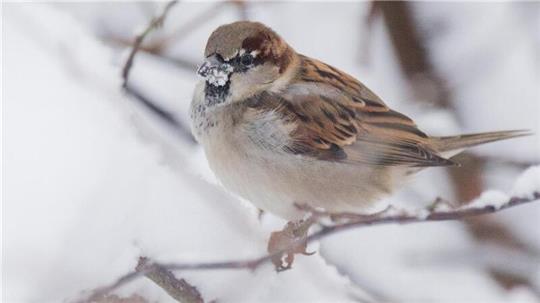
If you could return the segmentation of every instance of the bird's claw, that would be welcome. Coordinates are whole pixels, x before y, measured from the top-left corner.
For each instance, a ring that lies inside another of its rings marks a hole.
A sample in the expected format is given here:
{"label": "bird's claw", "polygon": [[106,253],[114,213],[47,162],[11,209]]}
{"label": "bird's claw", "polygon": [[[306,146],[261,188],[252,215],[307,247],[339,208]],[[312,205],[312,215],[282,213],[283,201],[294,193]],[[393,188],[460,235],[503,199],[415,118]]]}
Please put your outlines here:
{"label": "bird's claw", "polygon": [[313,223],[312,218],[295,222],[288,222],[284,228],[280,231],[272,232],[268,244],[268,252],[272,255],[271,260],[275,267],[276,271],[281,272],[292,268],[292,265],[296,254],[300,254],[308,256],[313,254],[316,252],[307,252],[307,236],[309,228]]}

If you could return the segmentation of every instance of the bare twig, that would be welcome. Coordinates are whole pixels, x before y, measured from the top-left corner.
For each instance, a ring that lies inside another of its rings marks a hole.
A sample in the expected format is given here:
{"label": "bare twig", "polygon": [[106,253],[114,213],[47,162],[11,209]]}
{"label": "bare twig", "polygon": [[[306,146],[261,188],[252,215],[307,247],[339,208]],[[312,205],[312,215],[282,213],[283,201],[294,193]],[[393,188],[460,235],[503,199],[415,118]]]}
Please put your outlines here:
{"label": "bare twig", "polygon": [[203,24],[208,20],[211,20],[214,16],[223,11],[224,6],[231,3],[224,1],[215,3],[210,7],[186,22],[183,26],[179,27],[172,33],[169,36],[158,39],[153,43],[153,48],[158,52],[165,47],[169,45],[173,41],[177,42],[181,39],[185,37],[190,33]]}
{"label": "bare twig", "polygon": [[[157,59],[165,61],[163,62],[171,63],[178,68],[192,73],[196,70],[197,66],[197,62],[190,59],[179,57],[174,56],[169,54],[161,53],[156,52],[154,48],[151,46],[140,45],[138,51],[145,53],[155,57]],[[133,47],[133,41],[120,36],[112,35],[113,34],[103,36],[102,39],[107,42],[119,47]]]}
{"label": "bare twig", "polygon": [[167,15],[171,8],[179,1],[173,0],[166,4],[161,14],[151,20],[151,21],[144,31],[140,34],[136,36],[132,49],[124,66],[122,70],[123,87],[126,87],[128,82],[130,70],[131,70],[135,56],[142,44],[142,43],[147,35],[154,30],[162,26]]}
{"label": "bare twig", "polygon": [[129,83],[129,76],[134,62],[135,56],[142,47],[142,43],[147,35],[158,27],[162,26],[167,15],[171,8],[179,1],[174,0],[167,3],[160,15],[152,19],[143,32],[136,37],[129,55],[122,70],[122,77],[123,81],[122,86],[126,93],[133,97],[149,110],[158,116],[175,130],[181,138],[188,143],[195,144],[195,142],[188,127],[185,126],[174,114],[160,106],[142,93],[141,91]]}
{"label": "bare twig", "polygon": [[98,288],[92,291],[89,296],[85,297],[73,303],[91,303],[101,301],[110,293],[124,285],[142,276],[145,276],[154,282],[169,294],[173,298],[179,302],[198,303],[203,303],[204,301],[199,291],[193,286],[183,279],[178,280],[172,273],[170,268],[151,261],[145,257],[140,257],[135,270],[123,276],[110,285]]}
{"label": "bare twig", "polygon": [[[102,298],[114,289],[134,279],[142,274],[147,277],[162,288],[173,298],[179,302],[196,303],[203,303],[204,301],[198,290],[184,279],[178,279],[168,270],[150,262],[145,258],[140,258],[137,266],[134,272],[125,276],[110,286],[95,291],[86,302],[91,302],[98,298]],[[125,91],[153,112],[158,115],[176,129],[179,134],[188,142],[193,143],[195,142],[186,127],[171,113],[158,106],[137,89],[128,84],[129,76],[134,60],[136,54],[140,48],[145,37],[153,30],[163,25],[165,19],[169,11],[178,1],[174,0],[166,4],[161,14],[152,20],[147,27],[141,34],[137,35],[130,53],[122,70],[123,86]]]}
{"label": "bare twig", "polygon": [[132,85],[125,86],[125,91],[147,109],[156,115],[162,120],[166,122],[178,135],[182,139],[187,143],[191,145],[197,144],[191,133],[188,127],[183,124],[174,114],[164,108],[153,101],[139,90],[139,89]]}
{"label": "bare twig", "polygon": [[[423,213],[411,213],[404,211],[399,211],[392,209],[382,212],[377,216],[371,216],[347,214],[349,219],[347,222],[329,226],[324,226],[319,230],[307,237],[307,243],[319,240],[328,236],[351,229],[369,226],[388,224],[403,224],[439,221],[460,220],[471,217],[494,213],[509,208],[529,203],[540,199],[540,192],[535,192],[528,198],[513,197],[501,205],[488,205],[480,208],[468,207],[463,207],[448,211],[439,211],[434,208]],[[148,266],[139,271],[135,270],[121,277],[110,285],[98,289],[93,292],[90,298],[100,297],[126,284],[143,275],[147,275],[154,264],[163,270],[170,271],[177,271],[232,270],[255,270],[260,266],[283,254],[286,250],[264,255],[257,258],[216,262],[190,263],[152,263],[148,262]],[[299,244],[292,242],[291,246]],[[91,302],[88,299],[81,302]]]}
{"label": "bare twig", "polygon": [[145,276],[151,280],[163,289],[173,298],[179,302],[188,303],[203,303],[204,301],[199,291],[193,286],[183,279],[177,279],[171,271],[157,264],[149,262],[149,259],[145,257],[141,257],[136,268],[136,272],[145,272]]}
{"label": "bare twig", "polygon": [[209,20],[213,20],[213,17],[224,11],[224,7],[228,5],[234,5],[238,11],[240,20],[248,20],[247,7],[247,3],[242,0],[228,0],[214,3],[208,8],[188,20],[181,26],[177,28],[167,36],[154,39],[148,46],[144,47],[145,51],[158,55],[162,54],[163,50],[169,46],[174,42],[175,43],[179,42],[204,24]]}

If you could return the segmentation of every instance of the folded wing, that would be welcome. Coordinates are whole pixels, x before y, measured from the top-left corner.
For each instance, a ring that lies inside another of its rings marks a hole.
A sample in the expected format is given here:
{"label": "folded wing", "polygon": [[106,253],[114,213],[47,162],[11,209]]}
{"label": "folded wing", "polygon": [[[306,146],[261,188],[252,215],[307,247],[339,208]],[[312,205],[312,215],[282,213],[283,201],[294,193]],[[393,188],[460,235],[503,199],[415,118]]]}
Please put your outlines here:
{"label": "folded wing", "polygon": [[283,147],[286,152],[312,157],[322,160],[359,164],[391,166],[399,165],[417,167],[454,165],[453,162],[440,156],[436,150],[430,146],[430,140],[427,135],[420,131],[412,120],[406,116],[388,108],[380,99],[366,87],[351,76],[323,63],[303,56],[303,61],[299,75],[286,91],[274,94],[268,93],[259,96],[255,109],[265,111],[273,111],[279,114],[285,123],[292,123],[289,143]]}

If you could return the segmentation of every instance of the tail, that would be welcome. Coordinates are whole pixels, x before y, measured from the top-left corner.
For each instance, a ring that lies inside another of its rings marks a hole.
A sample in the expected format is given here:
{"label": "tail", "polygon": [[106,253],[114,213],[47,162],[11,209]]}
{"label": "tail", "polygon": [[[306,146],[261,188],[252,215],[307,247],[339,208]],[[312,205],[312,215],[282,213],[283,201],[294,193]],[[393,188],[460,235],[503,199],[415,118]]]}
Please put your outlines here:
{"label": "tail", "polygon": [[460,135],[459,136],[437,137],[432,137],[434,147],[438,151],[445,157],[451,157],[461,152],[466,148],[486,143],[513,138],[531,135],[532,133],[527,130],[512,130],[508,131],[501,131],[481,133]]}

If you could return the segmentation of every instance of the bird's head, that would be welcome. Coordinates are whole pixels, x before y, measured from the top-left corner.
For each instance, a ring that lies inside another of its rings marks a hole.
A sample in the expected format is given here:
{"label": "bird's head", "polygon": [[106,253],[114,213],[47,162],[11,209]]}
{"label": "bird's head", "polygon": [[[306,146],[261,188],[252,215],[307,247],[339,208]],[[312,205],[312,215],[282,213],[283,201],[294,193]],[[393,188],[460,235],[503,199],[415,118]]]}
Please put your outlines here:
{"label": "bird's head", "polygon": [[198,70],[198,74],[204,78],[206,99],[210,105],[227,104],[241,101],[263,91],[276,89],[277,86],[283,85],[283,79],[287,77],[295,59],[295,52],[281,37],[268,27],[258,22],[240,21],[218,27],[209,37],[205,51],[205,60]]}

